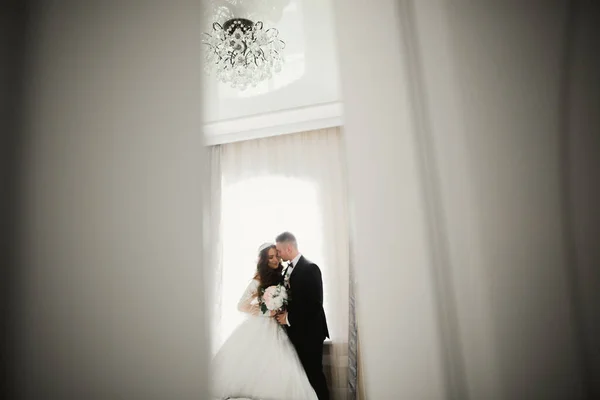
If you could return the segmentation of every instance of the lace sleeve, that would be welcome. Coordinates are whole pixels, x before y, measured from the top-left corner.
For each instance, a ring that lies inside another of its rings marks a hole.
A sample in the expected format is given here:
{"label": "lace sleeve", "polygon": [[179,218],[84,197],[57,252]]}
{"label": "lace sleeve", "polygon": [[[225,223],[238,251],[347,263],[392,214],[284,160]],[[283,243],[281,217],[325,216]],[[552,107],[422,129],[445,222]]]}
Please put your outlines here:
{"label": "lace sleeve", "polygon": [[268,312],[263,314],[260,309],[257,299],[258,293],[258,286],[259,284],[257,280],[252,280],[247,287],[244,293],[240,299],[238,303],[238,310],[242,312],[248,313],[255,316],[262,316],[269,317],[270,313]]}

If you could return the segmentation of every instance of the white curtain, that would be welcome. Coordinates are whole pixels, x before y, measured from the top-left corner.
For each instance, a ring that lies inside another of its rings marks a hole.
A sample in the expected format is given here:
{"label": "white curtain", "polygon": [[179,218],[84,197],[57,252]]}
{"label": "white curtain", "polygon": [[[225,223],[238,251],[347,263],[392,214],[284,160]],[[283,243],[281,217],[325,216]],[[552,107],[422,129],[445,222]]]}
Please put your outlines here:
{"label": "white curtain", "polygon": [[212,146],[208,148],[208,166],[207,170],[210,176],[204,181],[209,183],[208,189],[205,193],[205,206],[206,204],[204,223],[205,235],[204,233],[205,243],[205,265],[211,266],[205,270],[206,274],[206,281],[213,284],[208,286],[205,295],[208,298],[206,304],[212,304],[211,313],[210,336],[212,340],[212,353],[214,354],[219,345],[215,338],[219,337],[220,333],[221,308],[222,256],[223,247],[222,242],[221,206],[222,200],[221,186],[222,182],[221,165],[221,146]]}
{"label": "white curtain", "polygon": [[215,167],[213,171],[212,222],[210,229],[213,235],[213,257],[216,305],[213,332],[215,351],[243,319],[236,309],[237,300],[254,273],[258,246],[267,241],[274,241],[275,236],[283,231],[291,231],[297,238],[301,253],[321,267],[324,284],[324,305],[330,329],[331,341],[326,343],[324,361],[333,399],[346,399],[348,391],[348,342],[349,250],[348,213],[345,174],[339,127],[222,145],[214,148],[211,154]]}

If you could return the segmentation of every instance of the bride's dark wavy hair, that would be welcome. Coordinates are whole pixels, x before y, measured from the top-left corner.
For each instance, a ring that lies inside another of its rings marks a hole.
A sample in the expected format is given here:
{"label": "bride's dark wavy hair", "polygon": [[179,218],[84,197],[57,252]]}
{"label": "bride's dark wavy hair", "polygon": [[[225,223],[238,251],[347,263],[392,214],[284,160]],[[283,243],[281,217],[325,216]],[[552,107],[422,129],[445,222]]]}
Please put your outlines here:
{"label": "bride's dark wavy hair", "polygon": [[280,261],[278,268],[274,269],[270,268],[268,264],[268,253],[270,249],[276,249],[276,245],[272,245],[260,251],[259,255],[259,259],[257,264],[256,277],[260,280],[259,289],[259,296],[263,290],[270,286],[276,285],[283,282],[283,275],[282,277],[283,266]]}

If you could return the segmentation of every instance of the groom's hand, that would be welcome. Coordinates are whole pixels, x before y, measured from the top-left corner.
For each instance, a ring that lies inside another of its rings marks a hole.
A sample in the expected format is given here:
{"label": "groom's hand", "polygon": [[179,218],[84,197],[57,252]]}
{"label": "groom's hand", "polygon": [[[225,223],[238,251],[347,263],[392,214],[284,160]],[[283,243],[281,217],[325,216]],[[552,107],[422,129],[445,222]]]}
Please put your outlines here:
{"label": "groom's hand", "polygon": [[278,322],[282,325],[287,325],[287,311],[281,313],[276,316]]}

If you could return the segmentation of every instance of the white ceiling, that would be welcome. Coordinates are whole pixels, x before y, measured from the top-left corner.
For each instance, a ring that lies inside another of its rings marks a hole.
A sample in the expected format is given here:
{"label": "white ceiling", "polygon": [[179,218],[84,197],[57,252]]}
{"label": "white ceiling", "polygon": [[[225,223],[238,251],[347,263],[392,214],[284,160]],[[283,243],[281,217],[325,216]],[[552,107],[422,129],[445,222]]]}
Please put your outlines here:
{"label": "white ceiling", "polygon": [[[243,17],[258,11],[259,15],[279,30],[279,37],[287,44],[284,53],[286,61],[282,71],[271,79],[245,91],[238,90],[216,81],[212,75],[206,76],[204,83],[205,101],[203,105],[206,134],[210,143],[224,142],[318,128],[341,124],[341,98],[331,0],[219,0],[211,3],[228,6],[235,16]],[[260,8],[266,3],[274,6],[270,9]],[[207,22],[205,32],[211,26]]]}

